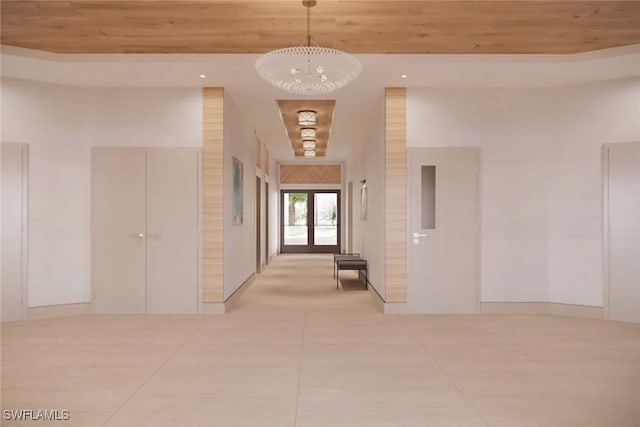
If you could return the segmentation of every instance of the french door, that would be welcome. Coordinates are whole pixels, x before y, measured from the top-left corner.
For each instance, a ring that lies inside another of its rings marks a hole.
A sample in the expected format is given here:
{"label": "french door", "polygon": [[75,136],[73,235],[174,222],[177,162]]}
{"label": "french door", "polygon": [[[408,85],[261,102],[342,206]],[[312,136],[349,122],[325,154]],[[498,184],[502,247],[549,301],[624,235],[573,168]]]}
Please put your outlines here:
{"label": "french door", "polygon": [[340,253],[341,212],[340,203],[340,190],[281,190],[281,253]]}

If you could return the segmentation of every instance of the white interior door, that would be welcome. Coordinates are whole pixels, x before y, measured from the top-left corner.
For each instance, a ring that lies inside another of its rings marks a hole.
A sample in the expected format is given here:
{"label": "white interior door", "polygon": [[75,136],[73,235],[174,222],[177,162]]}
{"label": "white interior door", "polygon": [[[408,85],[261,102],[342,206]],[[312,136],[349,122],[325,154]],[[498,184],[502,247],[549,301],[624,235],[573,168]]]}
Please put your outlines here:
{"label": "white interior door", "polygon": [[479,150],[472,148],[408,148],[408,205],[409,209],[408,246],[408,272],[407,303],[413,312],[446,314],[479,312],[479,275],[478,222],[478,166]]}
{"label": "white interior door", "polygon": [[197,314],[198,294],[198,153],[196,149],[152,149],[147,152],[147,266],[147,314]]}
{"label": "white interior door", "polygon": [[145,271],[145,155],[144,149],[120,148],[93,148],[92,153],[93,180],[92,185],[92,270],[94,292],[95,312],[99,314],[144,314],[146,310]]}
{"label": "white interior door", "polygon": [[608,220],[607,258],[608,306],[608,319],[615,320],[640,323],[640,143],[629,143],[609,144],[606,148],[608,156],[607,198],[605,207]]}
{"label": "white interior door", "polygon": [[14,321],[23,319],[27,305],[26,296],[26,247],[27,169],[27,161],[28,149],[26,144],[8,143],[1,143],[1,215],[2,219],[1,260],[1,321]]}

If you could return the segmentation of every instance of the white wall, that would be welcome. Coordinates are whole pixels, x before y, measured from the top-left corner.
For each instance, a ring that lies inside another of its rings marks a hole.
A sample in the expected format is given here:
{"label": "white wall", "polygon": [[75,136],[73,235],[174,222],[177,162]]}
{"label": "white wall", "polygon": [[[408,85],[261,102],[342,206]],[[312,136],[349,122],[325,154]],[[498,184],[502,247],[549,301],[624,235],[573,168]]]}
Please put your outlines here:
{"label": "white wall", "polygon": [[90,146],[202,146],[202,98],[200,89],[143,89],[85,88],[55,85],[10,79],[2,79],[1,137],[3,141],[28,143],[30,148],[29,183],[29,267],[28,271],[29,307],[84,302],[90,301]]}
{"label": "white wall", "polygon": [[[246,121],[236,104],[226,91],[224,97],[224,298],[226,299],[255,272],[256,260],[256,215],[255,211],[256,187],[256,175],[254,131]],[[232,225],[233,211],[233,179],[232,160],[233,156],[243,163],[243,223],[238,225]]]}
{"label": "white wall", "polygon": [[[367,121],[369,126],[363,136],[359,149],[353,151],[349,164],[347,175],[347,181],[353,182],[354,199],[353,220],[353,252],[360,253],[363,258],[367,259],[369,266],[369,280],[378,293],[384,298],[386,290],[385,267],[385,187],[385,100],[383,90],[377,100]],[[361,182],[365,178],[368,194],[368,213],[366,221],[362,221],[360,216],[361,192]]]}
{"label": "white wall", "polygon": [[272,158],[270,158],[269,173],[268,177],[269,185],[269,225],[268,223],[269,231],[269,256],[275,256],[278,252],[280,235],[279,232],[279,191],[278,166],[276,161]]}
{"label": "white wall", "polygon": [[468,146],[481,147],[481,265],[482,301],[544,301],[594,306],[603,306],[602,197],[601,145],[605,143],[638,140],[640,136],[640,79],[628,79],[593,84],[537,89],[465,88],[425,88],[408,90],[408,145],[413,147],[428,146],[441,147]]}

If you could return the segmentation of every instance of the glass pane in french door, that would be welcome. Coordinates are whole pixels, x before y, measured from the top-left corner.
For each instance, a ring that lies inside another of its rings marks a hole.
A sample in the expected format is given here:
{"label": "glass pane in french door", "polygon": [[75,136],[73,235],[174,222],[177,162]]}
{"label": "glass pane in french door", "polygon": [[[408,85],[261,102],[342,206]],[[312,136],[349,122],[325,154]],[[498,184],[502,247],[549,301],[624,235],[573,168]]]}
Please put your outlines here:
{"label": "glass pane in french door", "polygon": [[314,193],[314,245],[337,245],[338,241],[337,227],[338,215],[337,209],[338,204],[337,193],[325,193]]}
{"label": "glass pane in french door", "polygon": [[308,220],[307,216],[308,204],[308,197],[307,193],[284,192],[284,245],[308,245]]}

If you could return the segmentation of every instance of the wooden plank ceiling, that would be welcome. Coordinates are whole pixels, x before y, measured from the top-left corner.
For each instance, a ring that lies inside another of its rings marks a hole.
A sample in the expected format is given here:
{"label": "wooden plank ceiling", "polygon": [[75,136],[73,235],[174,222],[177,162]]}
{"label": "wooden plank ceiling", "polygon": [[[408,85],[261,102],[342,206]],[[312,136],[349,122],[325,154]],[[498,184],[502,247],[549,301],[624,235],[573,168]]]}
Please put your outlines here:
{"label": "wooden plank ceiling", "polygon": [[[295,157],[304,157],[303,143],[301,136],[301,129],[305,127],[315,129],[316,135],[316,157],[325,157],[330,135],[335,105],[335,100],[306,100],[277,100],[283,123],[292,147]],[[316,124],[311,126],[300,126],[298,123],[298,111],[308,110],[316,112]]]}
{"label": "wooden plank ceiling", "polygon": [[[408,1],[320,0],[311,13],[311,32],[317,44],[356,53],[481,53],[487,54],[536,53],[565,54],[640,43],[640,1]],[[301,1],[165,1],[94,0],[72,1],[40,0],[1,0],[1,44],[61,53],[259,53],[304,42],[306,17]]]}

